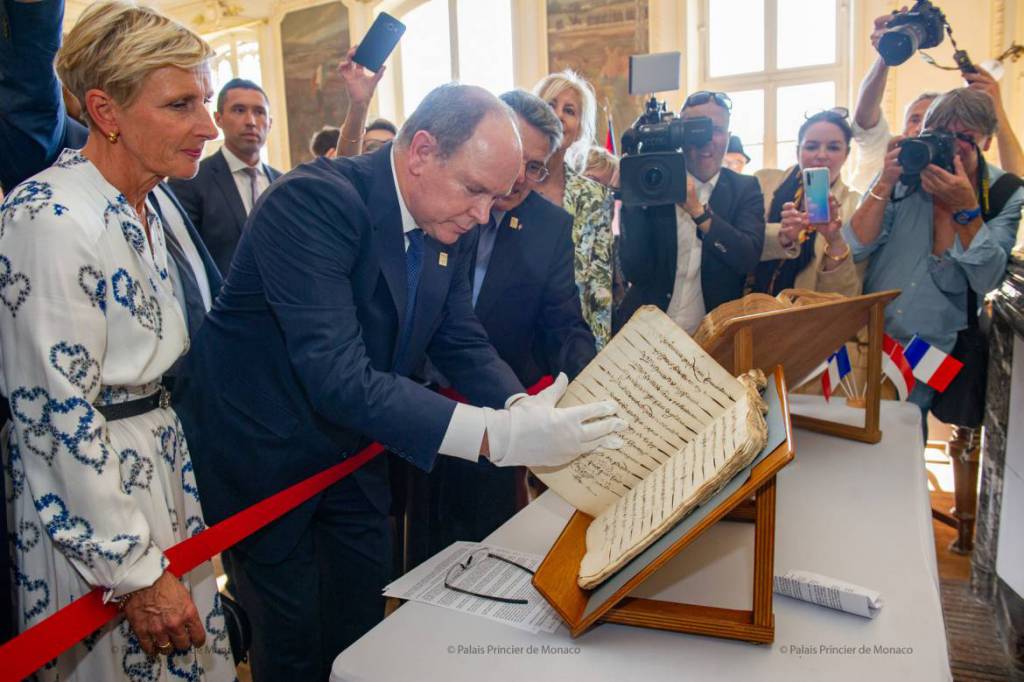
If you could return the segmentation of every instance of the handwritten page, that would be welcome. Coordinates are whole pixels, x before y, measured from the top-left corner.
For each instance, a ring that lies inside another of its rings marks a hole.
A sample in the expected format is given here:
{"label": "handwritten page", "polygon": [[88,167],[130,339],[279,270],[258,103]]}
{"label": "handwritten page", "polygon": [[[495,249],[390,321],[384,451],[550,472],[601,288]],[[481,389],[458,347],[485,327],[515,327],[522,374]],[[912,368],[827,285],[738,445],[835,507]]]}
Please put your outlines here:
{"label": "handwritten page", "polygon": [[[746,391],[742,384],[719,365],[667,316],[654,306],[645,306],[638,311],[602,351],[569,386],[558,406],[566,407],[611,398],[619,404],[621,417],[627,421],[628,428],[620,433],[626,445],[618,450],[596,450],[561,467],[533,468],[534,473],[575,508],[596,517],[636,488],[676,455],[696,442],[701,445],[699,452],[706,456],[707,428],[744,397]],[[663,484],[674,479],[661,474]],[[696,468],[687,475],[701,475]],[[709,465],[701,461],[700,472]]]}
{"label": "handwritten page", "polygon": [[579,586],[588,589],[596,586],[640,553],[697,507],[712,497],[754,458],[763,446],[767,435],[756,387],[751,385],[748,394],[737,401],[696,438],[610,507],[596,517],[587,530],[586,553],[581,563],[578,580]]}

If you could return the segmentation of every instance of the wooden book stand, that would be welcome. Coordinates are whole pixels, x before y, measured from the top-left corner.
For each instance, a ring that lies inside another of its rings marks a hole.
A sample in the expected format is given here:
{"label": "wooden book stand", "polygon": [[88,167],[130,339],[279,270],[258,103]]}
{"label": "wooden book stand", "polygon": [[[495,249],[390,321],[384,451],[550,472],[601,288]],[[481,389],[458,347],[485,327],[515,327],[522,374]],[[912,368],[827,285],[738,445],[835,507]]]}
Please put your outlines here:
{"label": "wooden book stand", "polygon": [[843,438],[875,444],[882,438],[879,426],[881,390],[881,358],[884,329],[884,308],[900,291],[886,291],[861,296],[847,297],[773,311],[738,315],[721,323],[701,345],[721,365],[736,375],[755,367],[767,372],[781,364],[787,377],[797,380],[807,376],[847,341],[853,338],[866,324],[868,329],[868,350],[867,385],[864,425],[860,427],[797,415],[792,416],[794,426]]}
{"label": "wooden book stand", "polygon": [[[624,624],[764,643],[773,642],[774,624],[772,605],[774,562],[775,478],[778,471],[793,459],[794,451],[784,377],[781,368],[777,368],[766,389],[776,395],[765,395],[769,405],[774,407],[768,418],[781,421],[776,443],[772,448],[772,430],[769,426],[769,452],[761,452],[743,482],[742,473],[706,504],[701,506],[599,587],[590,591],[582,590],[577,583],[579,566],[585,551],[586,531],[594,517],[576,511],[535,573],[533,584],[566,622],[573,637],[577,637],[598,621]],[[753,496],[755,501],[752,514],[755,532],[753,610],[738,610],[628,597],[629,593],[714,524],[748,501]]]}

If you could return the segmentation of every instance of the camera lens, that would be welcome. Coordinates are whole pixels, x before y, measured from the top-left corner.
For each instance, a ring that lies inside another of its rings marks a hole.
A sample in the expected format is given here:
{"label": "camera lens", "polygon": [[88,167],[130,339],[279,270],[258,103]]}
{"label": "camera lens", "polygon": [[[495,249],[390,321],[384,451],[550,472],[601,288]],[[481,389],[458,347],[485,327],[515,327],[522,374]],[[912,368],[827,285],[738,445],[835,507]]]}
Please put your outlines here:
{"label": "camera lens", "polygon": [[919,23],[908,23],[893,28],[883,33],[879,40],[877,50],[887,65],[892,66],[903,64],[918,50],[921,43],[926,37],[925,27]]}
{"label": "camera lens", "polygon": [[918,174],[932,162],[933,154],[933,150],[932,145],[925,140],[907,140],[902,144],[898,159],[904,174],[909,175]]}
{"label": "camera lens", "polygon": [[664,179],[664,173],[662,169],[655,166],[645,170],[642,176],[643,184],[646,189],[655,190],[660,187]]}

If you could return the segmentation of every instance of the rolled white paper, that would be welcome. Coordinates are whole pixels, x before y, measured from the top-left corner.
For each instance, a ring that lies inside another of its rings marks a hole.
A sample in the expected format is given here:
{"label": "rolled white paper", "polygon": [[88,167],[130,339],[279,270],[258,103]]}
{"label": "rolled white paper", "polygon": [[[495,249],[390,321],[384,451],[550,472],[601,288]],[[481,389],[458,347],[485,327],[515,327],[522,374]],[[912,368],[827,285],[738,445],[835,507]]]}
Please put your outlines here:
{"label": "rolled white paper", "polygon": [[874,618],[882,608],[883,602],[880,593],[863,587],[830,577],[805,571],[790,570],[784,576],[774,576],[774,592],[779,594],[868,618]]}

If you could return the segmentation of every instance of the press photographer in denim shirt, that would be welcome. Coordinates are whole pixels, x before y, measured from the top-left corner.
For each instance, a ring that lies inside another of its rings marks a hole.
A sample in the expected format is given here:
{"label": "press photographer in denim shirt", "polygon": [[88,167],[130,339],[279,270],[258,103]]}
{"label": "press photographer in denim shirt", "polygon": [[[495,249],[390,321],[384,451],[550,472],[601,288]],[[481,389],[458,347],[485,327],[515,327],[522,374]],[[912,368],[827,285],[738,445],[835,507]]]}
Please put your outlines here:
{"label": "press photographer in denim shirt", "polygon": [[[863,291],[867,293],[899,288],[902,293],[886,307],[885,331],[905,346],[915,334],[948,354],[954,347],[958,331],[967,327],[966,305],[968,286],[976,292],[978,300],[998,285],[1004,275],[1008,254],[1012,250],[1024,200],[1024,190],[1018,187],[993,216],[988,193],[1005,171],[985,162],[983,152],[989,149],[998,124],[990,97],[970,88],[959,88],[937,98],[926,113],[922,132],[943,131],[954,134],[953,173],[931,163],[920,174],[920,187],[914,191],[899,179],[904,170],[898,160],[902,137],[893,138],[882,171],[843,231],[856,261],[869,260]],[[936,393],[920,380],[909,397],[927,414]]]}

